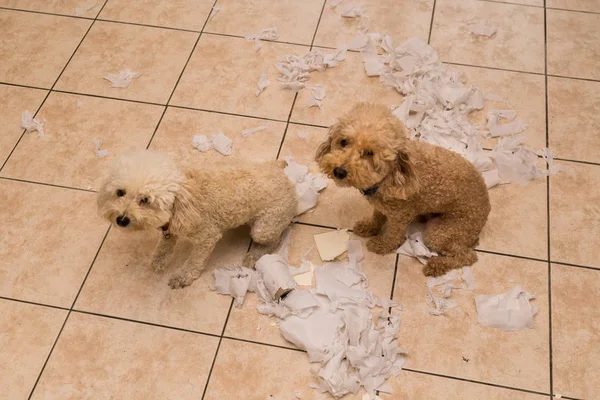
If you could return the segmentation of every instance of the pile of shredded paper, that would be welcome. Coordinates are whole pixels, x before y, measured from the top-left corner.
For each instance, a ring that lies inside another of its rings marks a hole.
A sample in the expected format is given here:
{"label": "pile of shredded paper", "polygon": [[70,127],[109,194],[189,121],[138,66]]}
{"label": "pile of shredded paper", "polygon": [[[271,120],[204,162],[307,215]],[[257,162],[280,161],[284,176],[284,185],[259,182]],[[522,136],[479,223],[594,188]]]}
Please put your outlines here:
{"label": "pile of shredded paper", "polygon": [[[361,262],[363,257],[361,241],[347,241],[348,261],[331,262],[322,266],[314,266],[303,258],[301,268],[290,267],[287,262],[287,245],[282,245],[280,252],[263,256],[256,264],[256,270],[241,267],[223,268],[214,271],[215,281],[214,288],[218,293],[234,296],[236,306],[240,307],[247,292],[255,292],[260,302],[257,308],[260,313],[279,318],[280,333],[290,342],[307,352],[310,362],[321,364],[317,376],[317,383],[310,386],[322,392],[328,392],[337,398],[349,393],[357,393],[362,386],[373,399],[377,391],[389,393],[392,389],[385,383],[388,378],[399,374],[404,363],[404,352],[399,350],[397,340],[400,324],[398,312],[389,310],[397,303],[387,299],[380,299],[367,290],[367,279],[362,271]],[[273,300],[268,283],[273,280],[278,280],[295,289],[278,301]],[[294,278],[314,269],[315,289],[297,288]],[[376,306],[383,308],[374,321],[371,311]],[[273,276],[272,271],[278,271],[279,276]],[[287,270],[280,270],[282,265],[287,266]]]}

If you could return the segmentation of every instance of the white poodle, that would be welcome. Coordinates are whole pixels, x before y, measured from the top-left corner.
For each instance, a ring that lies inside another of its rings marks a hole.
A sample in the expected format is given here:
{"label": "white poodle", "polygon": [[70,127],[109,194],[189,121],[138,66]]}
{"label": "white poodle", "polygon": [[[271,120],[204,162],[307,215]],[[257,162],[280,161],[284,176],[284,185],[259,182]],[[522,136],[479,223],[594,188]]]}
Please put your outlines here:
{"label": "white poodle", "polygon": [[152,269],[160,273],[167,265],[167,256],[172,252],[179,237],[186,236],[194,243],[193,250],[181,269],[172,276],[169,282],[170,288],[182,288],[191,284],[200,276],[206,260],[225,231],[244,224],[251,225],[251,237],[256,243],[243,262],[252,268],[259,257],[273,250],[279,243],[282,233],[290,223],[295,214],[297,203],[295,188],[283,172],[282,162],[270,162],[198,169],[188,168],[177,164],[166,154],[146,150],[123,155],[115,160],[110,169],[109,175],[98,193],[98,206],[100,215],[123,229],[161,229],[163,234],[156,248],[151,264]]}

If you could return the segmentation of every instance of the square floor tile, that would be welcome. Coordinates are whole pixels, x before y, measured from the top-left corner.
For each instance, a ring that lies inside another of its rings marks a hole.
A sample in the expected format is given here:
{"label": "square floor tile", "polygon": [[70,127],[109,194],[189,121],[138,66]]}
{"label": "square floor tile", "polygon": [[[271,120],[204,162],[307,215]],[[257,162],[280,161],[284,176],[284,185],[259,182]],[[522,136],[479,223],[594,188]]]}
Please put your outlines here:
{"label": "square floor tile", "polygon": [[[322,109],[315,107],[308,108],[309,101],[313,98],[310,91],[306,89],[299,92],[293,110],[291,121],[324,126],[332,125],[341,115],[349,111],[356,102],[375,102],[387,105],[399,105],[402,101],[402,96],[394,90],[386,87],[381,83],[378,77],[367,77],[360,54],[356,52],[348,52],[345,61],[341,62],[339,66],[321,72],[317,71],[311,72],[310,83],[324,85],[326,92],[326,96],[322,102]],[[321,50],[326,53],[331,50]]]}
{"label": "square floor tile", "polygon": [[[412,369],[547,393],[549,385],[548,267],[547,263],[480,253],[478,262],[474,265],[475,291],[454,290],[451,297],[460,307],[448,310],[447,316],[433,316],[428,313],[429,306],[426,301],[426,278],[422,273],[422,265],[414,259],[402,256],[399,260],[394,297],[402,306],[399,345],[408,351],[406,367]],[[540,309],[534,319],[534,328],[515,332],[506,332],[494,328],[478,325],[474,297],[479,294],[502,294],[517,285],[522,285],[524,289],[538,296],[532,303]],[[462,361],[464,356],[469,362]]]}
{"label": "square floor tile", "polygon": [[600,398],[600,382],[597,378],[600,371],[600,312],[594,299],[600,298],[600,271],[558,265],[554,264],[552,268],[552,332],[554,392],[578,398],[592,399]]}
{"label": "square floor tile", "polygon": [[45,307],[37,306],[14,301],[0,300],[0,384],[3,399],[26,399],[32,389],[56,338],[68,311]]}
{"label": "square floor tile", "polygon": [[547,10],[547,52],[548,74],[600,80],[600,70],[598,66],[600,62],[600,31],[598,27],[600,23],[600,14],[593,14],[554,10]]}
{"label": "square floor tile", "polygon": [[221,334],[232,299],[218,294],[209,288],[214,282],[212,270],[216,268],[240,264],[248,248],[250,241],[248,229],[240,229],[229,232],[219,243],[207,262],[207,266],[200,278],[187,288],[173,291],[168,285],[169,277],[181,266],[191,249],[190,243],[182,241],[177,246],[170,267],[162,275],[151,271],[149,264],[160,233],[143,231],[139,232],[125,232],[113,227],[101,250],[76,304],[75,309],[214,334]]}
{"label": "square floor tile", "polygon": [[[246,297],[241,308],[234,307],[231,311],[226,330],[225,335],[232,337],[293,348],[294,345],[286,341],[281,334],[278,326],[270,324],[275,320],[259,313],[256,309],[258,302],[256,295],[252,294]],[[369,279],[369,290],[382,299],[390,299],[395,267],[396,254],[382,256],[369,252],[366,247],[366,239],[351,235],[352,240],[357,239],[362,241],[364,258],[361,265],[366,275]],[[324,263],[320,258],[314,242],[313,235],[330,231],[329,229],[320,228],[295,224],[292,228],[292,238],[289,250],[289,265],[299,267],[303,256],[310,250],[306,258],[314,264],[321,267]],[[313,277],[313,288],[315,282]]]}
{"label": "square floor tile", "polygon": [[[502,96],[506,101],[497,101],[485,100],[485,109],[470,113],[469,117],[472,123],[485,126],[487,122],[486,115],[490,110],[499,109],[513,109],[517,112],[517,116],[525,121],[530,126],[521,134],[527,138],[527,146],[537,149],[546,147],[545,94],[545,76],[529,74],[455,65],[447,65],[450,69],[459,71],[463,73],[467,84],[475,84],[486,94],[496,94]],[[497,139],[485,140],[485,147],[492,148],[497,144]]]}
{"label": "square floor tile", "polygon": [[[286,124],[282,122],[277,122],[245,117],[169,107],[162,120],[159,128],[149,148],[171,153],[183,163],[199,167],[216,163],[230,163],[236,161],[266,161],[275,159],[284,133]],[[204,134],[209,136],[220,131],[232,140],[232,155],[224,156],[216,151],[201,152],[192,146],[191,142],[194,135]],[[265,125],[269,127],[245,137],[241,136],[241,131]]]}
{"label": "square floor tile", "polygon": [[[36,119],[46,119],[45,137],[41,138],[35,133],[25,134],[0,175],[21,179],[87,189],[98,189],[100,184],[111,161],[120,154],[128,151],[146,148],[163,111],[164,107],[121,101],[53,92],[46,100]],[[99,140],[103,142],[102,148],[109,150],[109,156],[99,159],[95,154],[95,146],[91,140]]]}
{"label": "square floor tile", "polygon": [[[328,0],[324,8],[314,45],[329,47],[335,47],[346,44],[355,37],[363,25],[368,27],[370,32],[374,32],[391,35],[396,46],[400,45],[410,37],[415,37],[427,42],[434,0],[356,0],[343,1],[335,8],[331,7],[332,0]],[[364,12],[364,16],[357,18],[345,18],[340,15],[349,7],[360,7]]]}
{"label": "square floor tile", "polygon": [[[437,0],[431,38],[431,46],[437,50],[443,61],[540,73],[544,73],[544,12],[543,8],[470,0]],[[497,26],[497,32],[493,37],[477,36],[470,33],[465,27],[466,23],[473,21],[487,23],[491,23]]]}
{"label": "square floor tile", "polygon": [[[295,93],[281,89],[277,79],[279,73],[274,64],[289,54],[302,54],[309,50],[305,47],[263,41],[261,50],[256,52],[252,41],[246,39],[203,34],[174,94],[171,104],[182,106],[283,120],[287,120]],[[256,96],[257,85],[261,72],[265,72],[271,84],[260,95]]]}
{"label": "square floor tile", "polygon": [[191,30],[200,31],[209,15],[215,0],[184,0],[172,1],[150,0],[108,0],[99,17],[100,19],[167,27]]}
{"label": "square floor tile", "polygon": [[262,0],[220,0],[216,5],[222,9],[207,23],[205,31],[210,32],[241,36],[245,36],[258,33],[263,29],[270,27],[278,27],[279,41],[311,45],[323,6],[323,0],[310,0],[298,1],[288,0],[284,1]]}
{"label": "square floor tile", "polygon": [[0,166],[4,163],[7,158],[21,136],[24,130],[20,127],[21,113],[28,109],[32,114],[36,111],[46,95],[47,91],[35,89],[25,88],[0,84],[0,102],[3,106],[0,115]]}
{"label": "square floor tile", "polygon": [[[344,188],[337,186],[333,180],[329,180],[327,188],[320,192],[317,206],[312,210],[300,216],[299,221],[331,227],[352,229],[356,222],[373,214],[373,208],[359,191],[353,188]],[[327,137],[327,129],[323,128],[289,124],[285,140],[279,158],[282,159],[287,156],[292,156],[297,162],[308,166],[310,171],[314,173],[321,173],[314,159],[317,148]],[[298,134],[307,137],[302,139]]]}
{"label": "square floor tile", "polygon": [[0,41],[0,81],[4,82],[48,88],[52,86],[75,50],[92,22],[88,20],[71,18],[26,12],[22,12],[2,9],[0,13],[0,30],[2,34],[2,41]]}
{"label": "square floor tile", "polygon": [[196,399],[201,398],[218,343],[218,338],[146,325],[77,313],[72,313],[60,337],[31,399],[46,399],[55,398],[66,399],[101,398],[155,398]]}
{"label": "square floor tile", "polygon": [[389,379],[388,382],[394,393],[388,394],[381,393],[379,396],[384,400],[442,399],[447,400],[481,399],[492,400],[545,400],[549,397],[485,385],[446,378],[408,371],[403,371],[399,376]]}
{"label": "square floor tile", "polygon": [[8,297],[63,307],[70,307],[80,287],[106,232],[107,226],[97,215],[95,194],[85,192],[6,180],[0,180],[0,217],[4,224],[3,233],[0,238],[0,295]]}
{"label": "square floor tile", "polygon": [[600,162],[600,135],[598,135],[598,127],[600,127],[600,82],[594,82],[562,78],[548,77],[549,144],[555,157],[591,162]]}
{"label": "square floor tile", "polygon": [[525,187],[515,183],[497,186],[489,190],[489,195],[492,208],[487,222],[482,231],[480,238],[480,249],[541,259],[547,259],[547,197],[546,178],[540,178],[529,182]]}
{"label": "square floor tile", "polygon": [[98,13],[104,4],[106,0],[47,0],[43,1],[35,0],[0,0],[0,7],[43,12],[50,13],[84,17],[87,18],[95,18]]}
{"label": "square floor tile", "polygon": [[594,12],[600,12],[600,3],[594,0],[546,0],[546,7],[551,8],[556,8],[574,10]]}
{"label": "square floor tile", "polygon": [[[310,370],[319,364],[310,365],[306,354],[302,352],[231,340],[224,339],[220,347],[204,400],[238,399],[295,399],[294,392],[300,394],[300,399],[322,400],[331,399],[330,394],[323,394],[318,391],[307,386],[311,383],[317,383]],[[362,394],[344,396],[343,400],[361,400]]]}
{"label": "square floor tile", "polygon": [[600,268],[600,260],[597,255],[600,244],[600,166],[564,162],[566,171],[550,178],[550,222],[551,260]]}
{"label": "square floor tile", "polygon": [[[105,22],[96,22],[57,83],[56,89],[81,93],[165,104],[169,98],[198,37],[197,33]],[[128,88],[113,88],[108,80],[102,78],[109,73],[117,73],[127,69],[141,73],[140,77],[134,79]]]}

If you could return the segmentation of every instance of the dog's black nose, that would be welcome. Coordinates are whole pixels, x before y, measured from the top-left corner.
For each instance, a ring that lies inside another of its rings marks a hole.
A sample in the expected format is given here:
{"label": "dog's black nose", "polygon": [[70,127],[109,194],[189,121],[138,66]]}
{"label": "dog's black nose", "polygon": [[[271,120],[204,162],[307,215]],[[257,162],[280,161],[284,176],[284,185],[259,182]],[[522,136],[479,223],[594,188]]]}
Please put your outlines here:
{"label": "dog's black nose", "polygon": [[116,222],[119,226],[123,227],[125,227],[130,223],[130,219],[126,216],[119,216],[116,218]]}
{"label": "dog's black nose", "polygon": [[334,176],[338,179],[343,179],[347,176],[347,172],[344,168],[340,167],[336,167],[333,172]]}

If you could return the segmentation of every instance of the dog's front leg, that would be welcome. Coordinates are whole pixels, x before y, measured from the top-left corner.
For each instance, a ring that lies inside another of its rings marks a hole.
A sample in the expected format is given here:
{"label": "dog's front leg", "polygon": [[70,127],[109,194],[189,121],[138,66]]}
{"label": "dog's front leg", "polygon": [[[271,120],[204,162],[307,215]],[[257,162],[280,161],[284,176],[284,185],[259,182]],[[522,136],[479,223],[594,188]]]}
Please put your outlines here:
{"label": "dog's front leg", "polygon": [[162,234],[153,254],[153,257],[150,265],[152,270],[157,273],[161,272],[165,269],[168,256],[172,253],[177,241],[177,237],[171,234],[168,239]]}
{"label": "dog's front leg", "polygon": [[382,213],[375,209],[372,216],[359,221],[354,225],[353,229],[353,233],[359,236],[366,237],[371,237],[379,234],[386,221],[387,217]]}
{"label": "dog's front leg", "polygon": [[406,213],[401,215],[388,215],[386,228],[384,232],[369,240],[366,247],[371,251],[378,254],[388,254],[394,251],[402,244],[405,239],[405,234],[409,225],[415,217]]}
{"label": "dog's front leg", "polygon": [[205,233],[192,235],[190,237],[193,243],[193,248],[188,258],[180,271],[174,274],[169,281],[169,285],[172,289],[183,288],[192,284],[201,274],[205,266],[205,262],[222,236],[220,232],[203,232]]}

